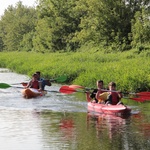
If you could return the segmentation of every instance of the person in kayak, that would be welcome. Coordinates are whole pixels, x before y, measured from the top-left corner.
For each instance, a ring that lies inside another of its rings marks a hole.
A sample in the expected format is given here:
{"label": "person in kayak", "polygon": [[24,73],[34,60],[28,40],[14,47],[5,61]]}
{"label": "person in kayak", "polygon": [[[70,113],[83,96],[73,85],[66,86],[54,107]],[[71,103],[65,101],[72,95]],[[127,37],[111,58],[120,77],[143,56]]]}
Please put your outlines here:
{"label": "person in kayak", "polygon": [[32,76],[32,78],[29,82],[25,88],[31,88],[38,89],[40,92],[42,90],[41,85],[38,80],[38,76],[35,72]]}
{"label": "person in kayak", "polygon": [[88,91],[86,93],[86,97],[88,102],[92,101],[92,102],[97,103],[100,101],[96,98],[96,94],[99,90],[99,94],[105,92],[100,89],[104,89],[103,88],[104,83],[103,80],[99,80],[96,82],[97,88],[98,89],[94,89],[91,93]]}
{"label": "person in kayak", "polygon": [[46,80],[43,78],[41,78],[41,72],[40,71],[36,71],[36,73],[38,77],[39,78],[37,78],[41,85],[42,90],[44,91],[46,85],[49,86],[51,86],[51,84],[50,80]]}
{"label": "person in kayak", "polygon": [[106,100],[106,104],[116,105],[119,104],[124,104],[121,102],[122,94],[118,91],[116,91],[116,83],[114,82],[110,82],[108,85],[109,90],[108,95],[108,99]]}

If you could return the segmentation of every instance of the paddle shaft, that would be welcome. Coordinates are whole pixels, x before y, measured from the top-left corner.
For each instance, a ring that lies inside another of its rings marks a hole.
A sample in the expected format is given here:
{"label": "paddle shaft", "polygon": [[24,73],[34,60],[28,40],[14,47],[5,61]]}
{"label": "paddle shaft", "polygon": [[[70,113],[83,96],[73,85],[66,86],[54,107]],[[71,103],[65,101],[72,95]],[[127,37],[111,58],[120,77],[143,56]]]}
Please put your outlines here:
{"label": "paddle shaft", "polygon": [[[62,86],[59,91],[60,92],[66,94],[71,94],[75,92],[79,92],[86,93],[86,91],[81,90],[77,90],[73,88],[71,87],[73,86],[69,86],[65,85],[66,86]],[[138,102],[144,102],[145,100],[150,98],[150,96],[148,97],[143,96],[141,95],[140,97],[136,98],[132,98],[128,97],[128,99],[130,99],[134,100]],[[102,89],[106,92],[120,92],[118,91],[113,91]],[[140,92],[143,94],[144,94],[144,92]],[[126,96],[125,98],[127,98]]]}
{"label": "paddle shaft", "polygon": [[[60,76],[60,77],[53,79],[49,79],[52,81],[50,82],[56,81],[61,83],[66,81],[67,80],[67,76]],[[6,83],[0,83],[0,88],[5,89],[11,87],[12,87],[12,86]],[[27,83],[25,82],[20,82],[22,83],[18,83],[14,84],[16,83],[12,84],[13,85],[22,84],[23,86],[27,86]]]}

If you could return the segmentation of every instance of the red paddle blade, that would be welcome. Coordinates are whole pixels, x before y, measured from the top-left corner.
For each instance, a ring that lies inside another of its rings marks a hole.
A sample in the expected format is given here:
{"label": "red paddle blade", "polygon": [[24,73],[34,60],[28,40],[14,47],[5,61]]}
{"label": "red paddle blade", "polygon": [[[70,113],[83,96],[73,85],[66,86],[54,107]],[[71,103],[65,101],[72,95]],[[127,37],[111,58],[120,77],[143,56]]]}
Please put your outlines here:
{"label": "red paddle blade", "polygon": [[140,96],[138,97],[146,100],[150,100],[150,96]]}
{"label": "red paddle blade", "polygon": [[139,96],[146,96],[150,97],[150,92],[141,92],[136,94]]}
{"label": "red paddle blade", "polygon": [[66,94],[73,94],[71,93],[76,92],[76,90],[70,87],[65,85],[66,86],[62,86],[59,90],[59,92]]}
{"label": "red paddle blade", "polygon": [[78,85],[70,85],[69,87],[74,89],[78,89],[79,88],[84,89],[85,87]]}
{"label": "red paddle blade", "polygon": [[144,102],[146,100],[143,98],[129,98],[131,99],[138,102]]}

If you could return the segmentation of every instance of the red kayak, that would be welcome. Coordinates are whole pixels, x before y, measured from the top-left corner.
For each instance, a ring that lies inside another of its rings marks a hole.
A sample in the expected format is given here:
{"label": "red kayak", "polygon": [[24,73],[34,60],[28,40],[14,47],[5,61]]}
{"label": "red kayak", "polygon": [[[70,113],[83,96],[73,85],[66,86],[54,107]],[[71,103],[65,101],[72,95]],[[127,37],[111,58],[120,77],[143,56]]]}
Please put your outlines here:
{"label": "red kayak", "polygon": [[88,112],[102,113],[107,114],[129,114],[131,112],[131,108],[120,104],[121,105],[108,105],[96,103],[88,102]]}

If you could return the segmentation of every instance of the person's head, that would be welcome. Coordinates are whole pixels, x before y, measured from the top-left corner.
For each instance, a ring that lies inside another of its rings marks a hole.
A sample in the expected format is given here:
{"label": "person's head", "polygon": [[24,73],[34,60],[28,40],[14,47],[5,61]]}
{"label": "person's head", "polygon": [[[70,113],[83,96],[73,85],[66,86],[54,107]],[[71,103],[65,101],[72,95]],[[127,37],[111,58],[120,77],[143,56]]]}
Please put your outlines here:
{"label": "person's head", "polygon": [[108,84],[109,90],[115,90],[116,88],[116,83],[115,82],[111,82]]}
{"label": "person's head", "polygon": [[103,80],[99,80],[95,83],[97,84],[97,88],[98,88],[102,89],[103,87]]}
{"label": "person's head", "polygon": [[40,71],[36,71],[36,73],[38,77],[39,80],[41,73]]}
{"label": "person's head", "polygon": [[33,81],[37,80],[38,76],[35,72],[32,76],[32,80],[35,80]]}
{"label": "person's head", "polygon": [[41,72],[40,71],[36,71],[36,75],[37,73],[40,77]]}

